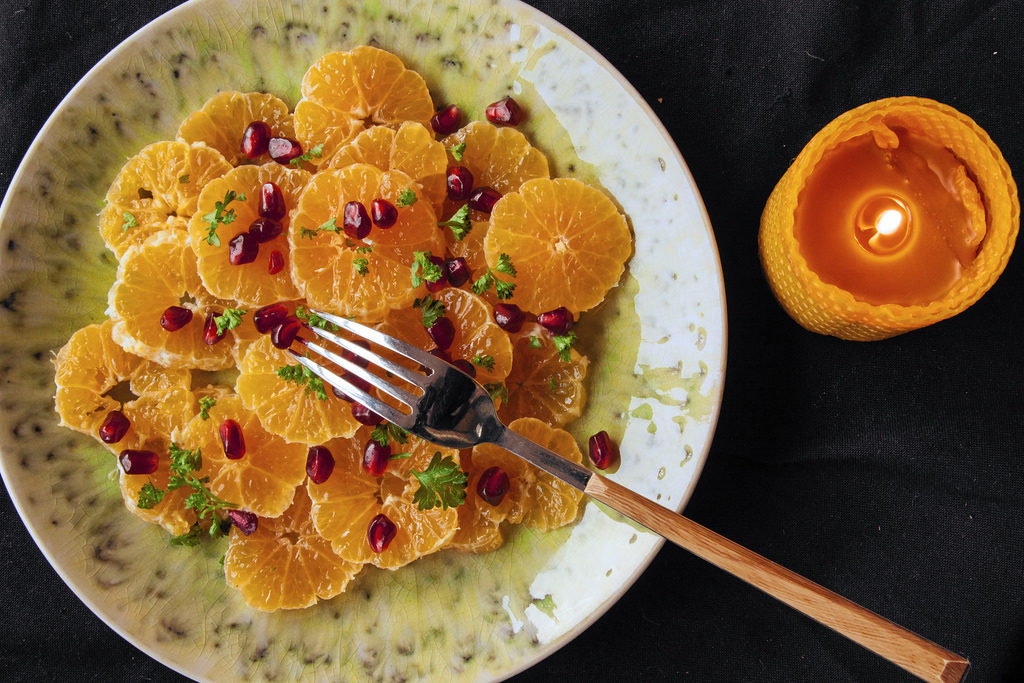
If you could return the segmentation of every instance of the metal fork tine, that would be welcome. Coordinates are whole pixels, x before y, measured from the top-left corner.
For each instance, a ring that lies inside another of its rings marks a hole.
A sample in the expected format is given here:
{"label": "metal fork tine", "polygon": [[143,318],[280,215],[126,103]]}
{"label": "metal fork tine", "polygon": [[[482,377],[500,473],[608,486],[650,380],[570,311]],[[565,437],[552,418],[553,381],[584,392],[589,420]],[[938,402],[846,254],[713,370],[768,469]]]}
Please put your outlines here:
{"label": "metal fork tine", "polygon": [[374,329],[339,316],[321,311],[311,311],[324,319],[360,337],[396,352],[435,372],[438,372],[449,366],[444,361],[412,345],[384,334]]}
{"label": "metal fork tine", "polygon": [[363,368],[321,345],[311,341],[304,341],[304,346],[308,349],[317,353],[379,389],[411,407],[416,404],[416,397],[411,394]]}
{"label": "metal fork tine", "polygon": [[[312,332],[318,336],[339,346],[402,379],[421,388],[425,388],[427,383],[426,376],[399,365],[388,359],[351,341],[324,329],[317,327],[311,327]],[[347,370],[354,371],[349,366],[345,365]]]}
{"label": "metal fork tine", "polygon": [[329,369],[304,356],[293,351],[289,350],[290,354],[302,365],[307,368],[323,381],[336,388],[388,421],[400,426],[409,425],[412,421],[412,416],[403,413],[373,396],[356,386],[345,380]]}

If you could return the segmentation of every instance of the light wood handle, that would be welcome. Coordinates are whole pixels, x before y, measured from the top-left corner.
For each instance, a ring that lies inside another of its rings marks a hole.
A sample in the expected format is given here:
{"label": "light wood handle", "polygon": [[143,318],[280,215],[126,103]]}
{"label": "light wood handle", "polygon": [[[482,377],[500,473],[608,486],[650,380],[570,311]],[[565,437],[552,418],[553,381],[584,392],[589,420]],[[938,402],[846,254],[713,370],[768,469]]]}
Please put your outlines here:
{"label": "light wood handle", "polygon": [[608,479],[594,473],[584,490],[587,494],[718,567],[734,575],[865,647],[923,680],[949,682],[960,681],[969,666],[968,660],[939,646],[835,593]]}

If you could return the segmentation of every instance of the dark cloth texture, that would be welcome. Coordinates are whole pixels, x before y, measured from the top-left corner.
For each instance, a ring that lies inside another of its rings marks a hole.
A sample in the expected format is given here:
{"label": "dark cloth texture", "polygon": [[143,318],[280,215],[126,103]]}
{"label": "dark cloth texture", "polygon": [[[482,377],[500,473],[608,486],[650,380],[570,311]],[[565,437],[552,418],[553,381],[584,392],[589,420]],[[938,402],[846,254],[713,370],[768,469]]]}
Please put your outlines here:
{"label": "dark cloth texture", "polygon": [[[1024,680],[1024,364],[1022,356],[1024,255],[1019,248],[998,282],[975,306],[949,320],[884,342],[856,343],[810,333],[792,321],[774,299],[761,271],[756,242],[760,214],[770,191],[805,143],[835,116],[862,103],[894,95],[927,96],[953,106],[977,121],[1000,147],[1019,180],[1024,178],[1024,96],[1022,88],[1024,1],[986,2],[693,1],[533,0],[534,4],[589,42],[638,89],[680,148],[705,202],[720,250],[728,308],[728,359],[723,407],[710,454],[686,513],[704,525],[971,659],[971,681]],[[515,679],[523,681],[898,681],[910,677],[883,660],[675,546],[666,545],[632,588],[584,633]],[[182,678],[140,652],[97,619],[67,588],[35,547],[3,490],[0,501],[0,680],[174,681]],[[127,36],[177,3],[172,0],[91,1],[0,0],[0,123],[0,190],[6,190],[21,158],[51,111],[86,71]]]}

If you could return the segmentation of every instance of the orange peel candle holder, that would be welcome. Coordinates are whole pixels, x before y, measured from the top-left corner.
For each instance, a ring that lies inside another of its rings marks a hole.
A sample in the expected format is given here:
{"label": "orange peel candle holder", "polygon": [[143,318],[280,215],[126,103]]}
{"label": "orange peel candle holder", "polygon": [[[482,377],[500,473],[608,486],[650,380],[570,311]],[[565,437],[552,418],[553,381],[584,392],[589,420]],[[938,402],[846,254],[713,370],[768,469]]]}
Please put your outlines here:
{"label": "orange peel candle holder", "polygon": [[774,188],[761,217],[759,244],[762,265],[773,292],[788,314],[808,330],[849,340],[876,341],[947,319],[975,303],[995,282],[1008,262],[1019,228],[1020,209],[1016,186],[1004,157],[986,133],[974,121],[949,106],[925,98],[899,97],[874,101],[842,114],[812,138]]}

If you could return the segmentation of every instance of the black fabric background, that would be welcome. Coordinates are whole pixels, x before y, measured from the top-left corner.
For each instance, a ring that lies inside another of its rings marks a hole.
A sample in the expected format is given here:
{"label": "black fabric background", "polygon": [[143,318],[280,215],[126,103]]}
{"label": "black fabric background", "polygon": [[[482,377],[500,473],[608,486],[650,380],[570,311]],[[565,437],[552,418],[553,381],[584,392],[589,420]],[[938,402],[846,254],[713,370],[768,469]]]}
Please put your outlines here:
{"label": "black fabric background", "polygon": [[[812,134],[843,111],[870,100],[901,94],[931,97],[959,108],[987,130],[1024,181],[1021,30],[1024,2],[864,2],[724,0],[713,2],[532,1],[585,39],[616,66],[655,110],[683,153],[706,203],[720,249],[728,299],[729,345],[725,399],[711,453],[687,513],[699,522],[972,659],[972,680],[1024,679],[1024,487],[1021,340],[1024,254],[1019,249],[999,281],[979,303],[951,320],[885,342],[852,343],[812,334],[794,324],[775,302],[761,274],[755,246],[759,215],[771,188]],[[676,547],[666,546],[631,590],[586,632],[517,680],[874,681],[907,680],[903,672]],[[4,491],[0,498],[0,677],[7,680],[172,681],[180,677],[136,650],[93,616],[59,579],[29,538]],[[63,2],[48,0],[0,0],[0,188],[6,189],[22,155],[51,111],[87,69],[131,33],[175,4],[174,0]]]}

